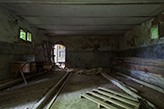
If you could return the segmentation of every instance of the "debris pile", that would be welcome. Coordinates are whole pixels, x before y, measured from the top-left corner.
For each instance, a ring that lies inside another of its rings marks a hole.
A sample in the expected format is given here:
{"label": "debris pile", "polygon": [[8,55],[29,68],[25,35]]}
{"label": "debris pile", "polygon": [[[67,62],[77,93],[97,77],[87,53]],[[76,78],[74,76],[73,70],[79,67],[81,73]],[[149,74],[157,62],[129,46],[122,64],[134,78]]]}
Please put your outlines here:
{"label": "debris pile", "polygon": [[108,73],[110,72],[110,69],[108,68],[104,69],[100,67],[98,68],[87,69],[75,68],[65,68],[65,71],[68,72],[72,72],[76,74],[80,74],[91,75],[99,74],[103,72]]}

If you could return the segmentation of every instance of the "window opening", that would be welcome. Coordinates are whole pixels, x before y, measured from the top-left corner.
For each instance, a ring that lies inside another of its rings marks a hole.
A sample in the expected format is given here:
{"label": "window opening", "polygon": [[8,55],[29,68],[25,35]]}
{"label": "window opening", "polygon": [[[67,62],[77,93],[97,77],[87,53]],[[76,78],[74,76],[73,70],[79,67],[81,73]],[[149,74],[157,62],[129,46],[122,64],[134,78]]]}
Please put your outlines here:
{"label": "window opening", "polygon": [[27,41],[32,42],[32,34],[29,32],[27,32]]}
{"label": "window opening", "polygon": [[65,56],[66,52],[66,49],[64,45],[56,44],[54,47],[54,52],[55,58],[54,56],[55,64],[60,68],[65,68],[65,64],[66,54]]}
{"label": "window opening", "polygon": [[155,39],[159,38],[158,30],[158,26],[154,26],[156,27],[152,27],[151,30],[151,39]]}
{"label": "window opening", "polygon": [[24,30],[20,29],[20,39],[26,40],[26,32]]}

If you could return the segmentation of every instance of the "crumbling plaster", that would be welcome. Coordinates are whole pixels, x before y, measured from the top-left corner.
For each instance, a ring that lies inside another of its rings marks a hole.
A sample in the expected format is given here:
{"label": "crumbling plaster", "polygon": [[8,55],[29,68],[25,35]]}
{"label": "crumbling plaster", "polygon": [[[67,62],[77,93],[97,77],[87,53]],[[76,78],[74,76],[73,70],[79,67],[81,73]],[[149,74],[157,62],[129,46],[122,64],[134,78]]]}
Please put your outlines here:
{"label": "crumbling plaster", "polygon": [[[164,20],[164,14],[162,14],[150,20],[139,25],[130,31],[126,33],[123,37],[120,37],[119,42],[118,58],[119,57],[136,57],[145,58],[160,59],[164,59],[164,37],[162,37],[155,39],[152,40],[151,37],[151,27],[153,27],[155,25],[159,25],[159,32],[163,31],[164,29],[164,28],[160,28],[160,25],[163,24]],[[126,68],[119,67],[113,66],[114,69],[123,73],[126,73],[136,78],[143,80],[161,87],[164,87],[163,80],[164,82],[164,78],[159,74],[155,74],[154,72],[143,72],[136,70],[129,70]]]}
{"label": "crumbling plaster", "polygon": [[[14,74],[10,72],[10,62],[16,61],[20,61],[22,59],[23,55],[36,55],[36,59],[38,60],[42,60],[43,59],[42,40],[48,40],[48,37],[44,36],[44,35],[39,33],[38,29],[29,25],[27,21],[24,19],[20,17],[14,15],[14,13],[12,13],[4,9],[0,9],[0,48],[0,81],[3,80],[10,78],[12,78]],[[19,39],[19,29],[21,28],[32,33],[32,43],[26,42],[22,40]]]}
{"label": "crumbling plaster", "polygon": [[111,58],[116,56],[116,52],[118,48],[117,43],[118,37],[100,36],[58,36],[55,37],[50,37],[50,40],[56,43],[62,44],[66,46],[66,66],[69,67],[76,67],[85,68],[102,67],[109,67]]}
{"label": "crumbling plaster", "polygon": [[157,17],[153,18],[146,22],[142,23],[142,24],[137,26],[130,31],[126,33],[123,37],[120,37],[119,42],[119,51],[121,51],[125,50],[138,48],[152,46],[159,44],[163,44],[164,42],[164,37],[161,37],[157,39],[151,40],[151,27],[154,27],[152,26],[157,25],[161,23],[162,22],[164,22],[162,19],[164,18],[164,15],[162,14]]}

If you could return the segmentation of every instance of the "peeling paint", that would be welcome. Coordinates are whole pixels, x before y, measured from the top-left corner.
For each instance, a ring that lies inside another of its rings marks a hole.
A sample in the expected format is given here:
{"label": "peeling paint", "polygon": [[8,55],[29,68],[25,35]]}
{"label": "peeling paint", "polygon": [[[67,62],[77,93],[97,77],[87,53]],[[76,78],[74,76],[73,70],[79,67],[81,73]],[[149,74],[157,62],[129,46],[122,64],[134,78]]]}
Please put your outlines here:
{"label": "peeling paint", "polygon": [[[42,40],[48,40],[48,38],[42,34],[38,33],[37,34],[38,30],[34,27],[31,27],[27,22],[27,21],[22,19],[3,9],[0,9],[0,48],[0,76],[0,81],[3,80],[14,77],[14,74],[10,72],[10,62],[16,61],[20,61],[23,55],[27,55],[25,54],[32,55],[36,55],[36,59],[39,61],[40,59],[40,61],[44,59],[43,56],[43,51],[41,47],[41,44]],[[19,39],[19,28],[23,28],[31,32],[33,36],[33,40],[32,44],[24,43],[26,42],[21,42]],[[43,38],[40,38],[41,37]]]}

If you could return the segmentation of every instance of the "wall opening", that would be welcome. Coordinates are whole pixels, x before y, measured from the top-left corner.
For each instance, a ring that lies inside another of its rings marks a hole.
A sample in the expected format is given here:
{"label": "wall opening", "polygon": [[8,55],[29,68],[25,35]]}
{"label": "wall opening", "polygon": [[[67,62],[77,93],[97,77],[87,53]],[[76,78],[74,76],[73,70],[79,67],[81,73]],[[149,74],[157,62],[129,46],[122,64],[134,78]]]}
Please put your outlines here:
{"label": "wall opening", "polygon": [[63,45],[59,44],[55,44],[54,49],[54,60],[56,65],[60,68],[64,69],[65,67],[66,53],[66,47]]}
{"label": "wall opening", "polygon": [[153,26],[151,29],[151,39],[155,39],[159,38],[158,30],[158,26]]}

